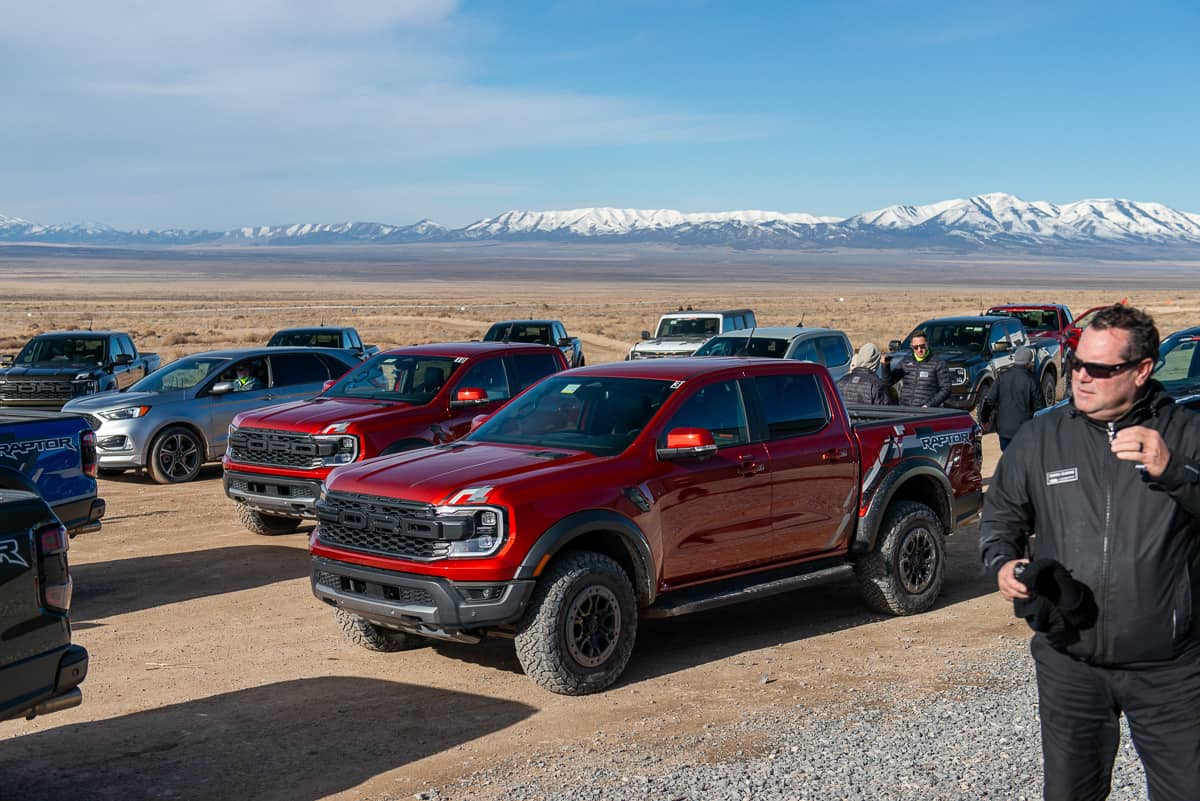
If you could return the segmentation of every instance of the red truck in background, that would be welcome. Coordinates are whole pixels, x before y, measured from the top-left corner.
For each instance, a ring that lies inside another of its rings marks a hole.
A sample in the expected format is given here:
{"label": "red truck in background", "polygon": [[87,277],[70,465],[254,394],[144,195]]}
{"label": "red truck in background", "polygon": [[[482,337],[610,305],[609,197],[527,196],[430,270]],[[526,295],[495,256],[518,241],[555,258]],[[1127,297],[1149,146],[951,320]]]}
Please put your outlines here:
{"label": "red truck in background", "polygon": [[335,618],[347,637],[370,650],[398,651],[430,638],[474,643],[487,634],[513,637],[522,668],[537,684],[556,693],[576,695],[604,690],[619,678],[633,649],[639,616],[675,616],[805,586],[819,581],[856,575],[868,606],[895,615],[928,610],[941,590],[945,565],[943,538],[978,513],[981,503],[981,431],[965,411],[895,407],[845,407],[824,366],[779,359],[712,358],[629,361],[574,369],[548,377],[455,442],[333,470],[317,507],[318,525],[310,540],[313,593],[336,609]]}
{"label": "red truck in background", "polygon": [[994,306],[987,310],[986,315],[1011,317],[1019,320],[1030,339],[1052,339],[1064,348],[1070,347],[1070,333],[1073,323],[1073,318],[1068,307],[1062,304],[1013,304]]}
{"label": "red truck in background", "polygon": [[241,521],[251,532],[267,535],[294,532],[305,518],[313,518],[321,483],[335,466],[451,441],[467,433],[475,416],[492,412],[542,377],[568,367],[559,348],[537,345],[475,342],[435,344],[395,349],[374,356],[336,381],[315,398],[244,412],[233,419],[223,464],[225,493],[238,504]]}

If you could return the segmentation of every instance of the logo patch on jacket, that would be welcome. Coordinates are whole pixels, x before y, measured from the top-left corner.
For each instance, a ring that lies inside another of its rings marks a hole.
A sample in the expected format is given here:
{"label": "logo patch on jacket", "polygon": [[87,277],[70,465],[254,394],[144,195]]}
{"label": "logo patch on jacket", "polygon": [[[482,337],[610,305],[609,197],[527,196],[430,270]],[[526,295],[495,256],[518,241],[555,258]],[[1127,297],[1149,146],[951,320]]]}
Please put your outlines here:
{"label": "logo patch on jacket", "polygon": [[1046,472],[1046,485],[1050,486],[1078,481],[1078,468],[1068,468]]}

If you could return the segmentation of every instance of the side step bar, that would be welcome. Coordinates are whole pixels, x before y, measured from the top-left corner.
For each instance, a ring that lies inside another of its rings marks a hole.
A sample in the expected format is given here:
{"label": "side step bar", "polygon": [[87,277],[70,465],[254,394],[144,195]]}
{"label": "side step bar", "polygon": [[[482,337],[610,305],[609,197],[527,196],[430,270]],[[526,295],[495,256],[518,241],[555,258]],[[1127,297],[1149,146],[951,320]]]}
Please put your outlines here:
{"label": "side step bar", "polygon": [[713,609],[732,604],[844,579],[853,575],[853,566],[840,560],[835,564],[824,563],[825,567],[803,566],[805,572],[796,572],[797,567],[751,575],[713,585],[687,589],[666,594],[656,603],[644,610],[643,616],[649,618],[668,618]]}

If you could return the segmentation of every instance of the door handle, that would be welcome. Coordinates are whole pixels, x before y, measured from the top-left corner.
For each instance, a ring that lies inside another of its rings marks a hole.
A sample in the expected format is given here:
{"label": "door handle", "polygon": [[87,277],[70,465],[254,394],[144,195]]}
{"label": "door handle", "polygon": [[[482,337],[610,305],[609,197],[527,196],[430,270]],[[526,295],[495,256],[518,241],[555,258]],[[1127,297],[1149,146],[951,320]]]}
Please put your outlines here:
{"label": "door handle", "polygon": [[849,457],[850,453],[848,449],[842,448],[833,448],[822,453],[821,456],[822,461],[830,462],[834,463],[842,461]]}
{"label": "door handle", "polygon": [[752,458],[745,458],[738,461],[738,473],[743,476],[749,477],[765,471],[766,467],[764,463],[756,461]]}

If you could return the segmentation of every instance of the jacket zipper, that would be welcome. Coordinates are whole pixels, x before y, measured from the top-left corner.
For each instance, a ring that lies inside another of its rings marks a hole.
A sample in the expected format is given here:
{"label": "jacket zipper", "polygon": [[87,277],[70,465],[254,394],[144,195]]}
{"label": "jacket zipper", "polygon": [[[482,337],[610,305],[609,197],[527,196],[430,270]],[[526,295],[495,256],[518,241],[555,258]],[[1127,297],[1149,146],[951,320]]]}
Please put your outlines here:
{"label": "jacket zipper", "polygon": [[[1103,474],[1105,478],[1105,517],[1102,552],[1101,597],[1104,608],[1108,608],[1108,583],[1110,540],[1112,487],[1110,476],[1109,460],[1105,458]],[[1106,647],[1104,636],[1104,618],[1101,614],[1097,634],[1097,650],[1102,659],[1108,656],[1104,653]],[[1114,423],[1110,421],[1107,425],[1107,435],[1110,445],[1115,438],[1116,432]]]}

